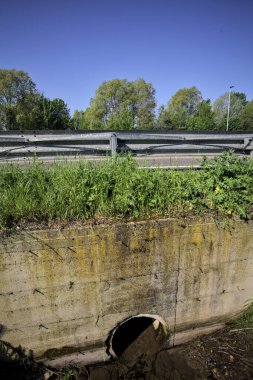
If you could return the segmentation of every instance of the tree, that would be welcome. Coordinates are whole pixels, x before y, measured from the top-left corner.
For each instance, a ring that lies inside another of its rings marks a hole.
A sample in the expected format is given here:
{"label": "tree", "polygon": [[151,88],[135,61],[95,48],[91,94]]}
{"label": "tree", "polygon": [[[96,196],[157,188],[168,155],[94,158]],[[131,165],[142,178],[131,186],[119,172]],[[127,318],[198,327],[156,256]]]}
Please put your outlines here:
{"label": "tree", "polygon": [[14,69],[10,70],[0,69],[0,128],[5,130],[16,129],[22,130],[41,129],[65,129],[71,127],[71,120],[68,108],[62,99],[55,99],[51,100],[46,98],[37,91],[35,83],[31,79],[28,74],[23,71],[18,71]]}
{"label": "tree", "polygon": [[157,124],[157,128],[160,129],[166,129],[170,130],[175,128],[172,127],[174,127],[172,119],[167,109],[163,104],[159,109],[158,111]]}
{"label": "tree", "polygon": [[140,129],[154,129],[154,121],[155,117],[154,113],[156,105],[155,94],[155,90],[153,87],[152,83],[148,83],[142,78],[135,81],[129,82],[128,84],[130,96],[129,95],[130,103],[129,109],[132,113],[133,118],[135,121],[135,125],[137,124]]}
{"label": "tree", "polygon": [[158,125],[160,128],[175,129],[187,129],[188,124],[192,125],[190,120],[195,114],[198,110],[203,101],[201,92],[194,86],[190,88],[184,88],[177,91],[171,98],[168,103],[167,108],[162,108],[159,115],[158,120]]}
{"label": "tree", "polygon": [[251,101],[247,103],[243,109],[240,114],[240,126],[242,130],[253,130],[253,100],[251,100]]}
{"label": "tree", "polygon": [[54,129],[52,130],[65,129],[69,128],[72,126],[70,114],[69,110],[66,104],[63,100],[58,98],[51,100],[41,95],[38,100],[36,111],[33,116],[33,126],[36,126],[36,129]]}
{"label": "tree", "polygon": [[35,107],[38,94],[35,84],[31,79],[28,74],[23,71],[18,71],[14,69],[10,70],[4,69],[0,69],[0,129],[21,129],[27,125],[30,125],[32,115]]}
{"label": "tree", "polygon": [[[246,96],[244,93],[235,92],[231,92],[230,101],[229,124],[229,130],[236,130],[240,129],[240,114],[247,103]],[[227,92],[221,96],[214,102],[213,106],[214,118],[216,126],[216,129],[221,130],[226,130],[228,107],[229,93]]]}
{"label": "tree", "polygon": [[154,112],[156,104],[154,95],[156,94],[151,83],[146,83],[142,78],[135,81],[129,82],[125,79],[113,79],[113,80],[102,83],[97,90],[95,97],[91,99],[90,106],[84,113],[84,123],[87,129],[122,129],[126,130],[133,129],[137,124],[140,129],[151,129],[154,125]]}
{"label": "tree", "polygon": [[199,104],[198,108],[191,118],[190,117],[187,123],[187,128],[188,130],[199,131],[210,131],[214,129],[214,117],[213,112],[211,108],[211,105],[210,100],[204,100]]}
{"label": "tree", "polygon": [[75,110],[73,114],[72,121],[72,125],[74,130],[76,130],[85,129],[82,126],[83,116],[84,112],[82,111]]}

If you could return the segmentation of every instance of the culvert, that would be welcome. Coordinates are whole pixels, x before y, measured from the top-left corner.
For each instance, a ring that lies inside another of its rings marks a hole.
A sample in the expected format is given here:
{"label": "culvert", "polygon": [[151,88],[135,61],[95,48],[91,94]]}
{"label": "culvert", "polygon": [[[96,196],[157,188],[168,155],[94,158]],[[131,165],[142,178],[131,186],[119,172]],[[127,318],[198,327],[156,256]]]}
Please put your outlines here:
{"label": "culvert", "polygon": [[111,332],[107,341],[107,353],[113,357],[123,358],[128,361],[136,360],[136,358],[142,355],[152,355],[159,351],[165,344],[168,340],[169,334],[165,323],[162,318],[156,315],[140,314],[128,318],[119,323]]}

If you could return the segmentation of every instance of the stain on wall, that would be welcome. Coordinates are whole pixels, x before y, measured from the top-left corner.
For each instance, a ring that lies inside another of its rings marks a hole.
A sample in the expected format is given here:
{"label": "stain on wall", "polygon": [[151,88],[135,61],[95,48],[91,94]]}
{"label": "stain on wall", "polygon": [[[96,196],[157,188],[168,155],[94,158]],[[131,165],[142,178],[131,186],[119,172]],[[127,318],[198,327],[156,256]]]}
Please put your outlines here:
{"label": "stain on wall", "polygon": [[144,313],[158,315],[165,320],[172,333],[172,344],[183,340],[189,338],[189,331],[223,321],[237,313],[253,299],[253,222],[234,221],[228,230],[211,220],[192,219],[187,221],[161,219],[136,222],[95,225],[90,224],[83,227],[72,227],[56,230],[22,231],[16,234],[2,239],[0,245],[0,323],[5,326],[1,339],[33,350],[35,357],[55,355],[78,350],[90,351],[103,347],[109,332],[121,321],[131,316]]}

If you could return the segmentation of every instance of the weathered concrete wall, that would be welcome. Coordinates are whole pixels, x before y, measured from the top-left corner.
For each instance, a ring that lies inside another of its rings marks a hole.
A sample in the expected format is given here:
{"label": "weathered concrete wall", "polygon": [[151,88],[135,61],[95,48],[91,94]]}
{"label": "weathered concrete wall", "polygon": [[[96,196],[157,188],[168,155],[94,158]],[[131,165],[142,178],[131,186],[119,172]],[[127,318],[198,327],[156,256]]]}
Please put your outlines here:
{"label": "weathered concrete wall", "polygon": [[161,316],[173,331],[175,323],[178,332],[221,321],[241,310],[253,297],[253,223],[235,222],[230,232],[213,222],[164,220],[106,225],[89,225],[79,228],[69,228],[57,230],[24,231],[3,239],[0,245],[0,322],[5,329],[1,339],[32,349],[37,357],[52,349],[61,349],[60,354],[69,349],[63,347],[90,349],[103,346],[110,330],[122,320],[132,315],[147,313]]}

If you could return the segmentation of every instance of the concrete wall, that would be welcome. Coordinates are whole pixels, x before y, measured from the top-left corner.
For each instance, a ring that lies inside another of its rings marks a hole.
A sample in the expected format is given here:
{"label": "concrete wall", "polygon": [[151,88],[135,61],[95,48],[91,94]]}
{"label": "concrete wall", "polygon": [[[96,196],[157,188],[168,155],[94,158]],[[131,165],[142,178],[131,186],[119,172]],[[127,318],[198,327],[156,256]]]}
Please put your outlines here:
{"label": "concrete wall", "polygon": [[110,225],[92,225],[54,230],[24,231],[2,239],[0,245],[0,322],[4,327],[4,332],[0,338],[15,345],[19,344],[34,351],[35,356],[52,356],[73,350],[90,350],[102,347],[110,331],[120,322],[129,316],[143,313],[158,315],[165,320],[172,332],[176,324],[176,341],[188,338],[183,334],[197,328],[220,322],[240,311],[253,297],[253,223],[235,222],[227,229],[210,220],[205,222],[198,220],[182,221],[165,219],[163,220],[121,223]]}

